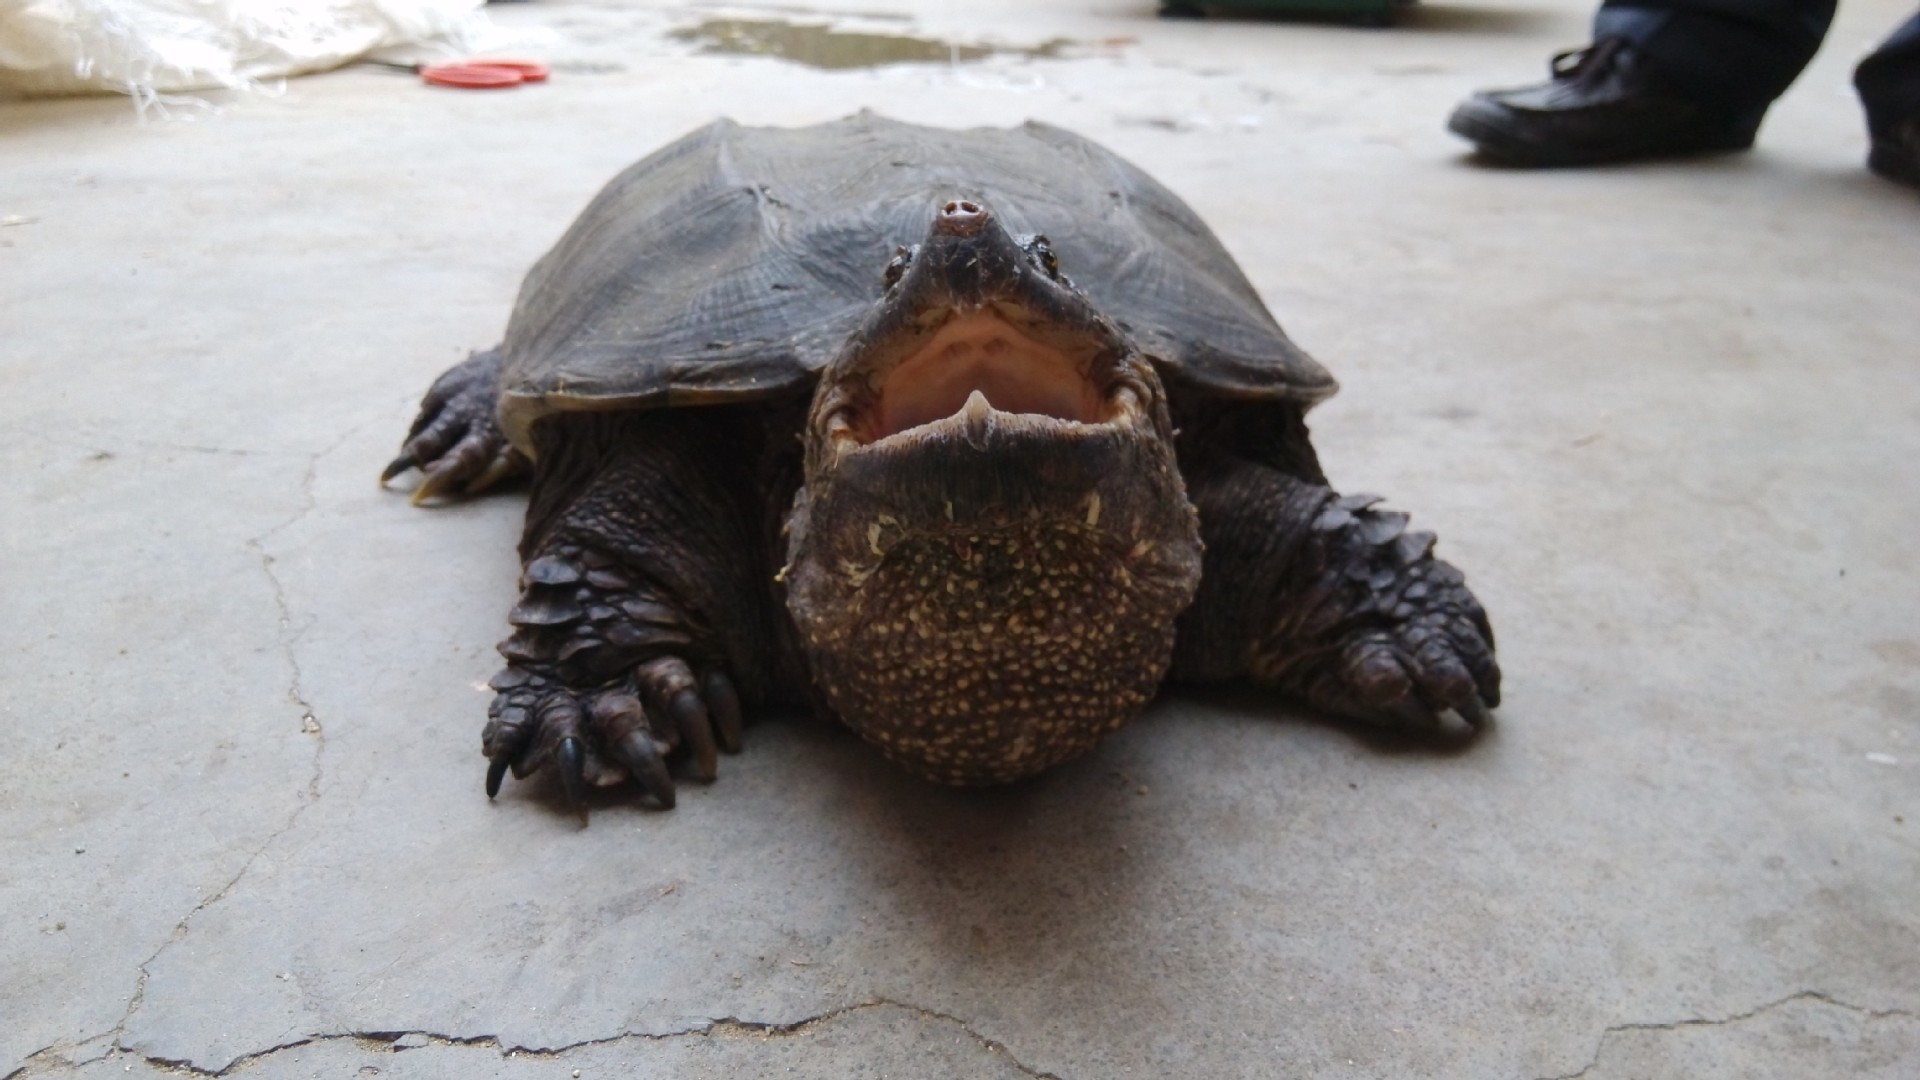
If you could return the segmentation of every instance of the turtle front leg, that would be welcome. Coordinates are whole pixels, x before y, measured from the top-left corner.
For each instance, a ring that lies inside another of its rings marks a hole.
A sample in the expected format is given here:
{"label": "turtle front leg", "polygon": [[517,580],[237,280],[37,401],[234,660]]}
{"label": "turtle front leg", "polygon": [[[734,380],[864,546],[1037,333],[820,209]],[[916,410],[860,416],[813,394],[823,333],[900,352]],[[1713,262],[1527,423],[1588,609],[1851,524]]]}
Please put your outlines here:
{"label": "turtle front leg", "polygon": [[737,753],[742,747],[743,717],[738,688],[709,636],[643,566],[635,567],[618,545],[594,544],[591,538],[570,536],[542,546],[523,571],[521,599],[508,615],[516,631],[498,647],[509,665],[489,682],[496,693],[481,742],[489,761],[486,789],[489,798],[496,796],[507,770],[522,778],[554,761],[569,804],[584,817],[586,787],[612,785],[630,776],[665,809],[675,805],[675,789],[667,763],[668,756],[683,750],[689,771],[703,782],[715,779],[718,750]]}
{"label": "turtle front leg", "polygon": [[741,750],[744,704],[767,700],[772,682],[771,573],[756,524],[757,495],[742,448],[755,440],[715,409],[567,419],[564,439],[544,426],[534,430],[541,447],[522,552],[521,598],[508,615],[515,632],[498,646],[508,665],[489,684],[497,691],[482,737],[490,799],[509,770],[523,778],[554,763],[568,803],[585,821],[586,790],[631,778],[663,808],[676,803],[670,762],[702,782],[715,778],[718,753]]}
{"label": "turtle front leg", "polygon": [[1172,675],[1177,679],[1206,680],[1247,678],[1305,700],[1326,712],[1377,723],[1431,729],[1448,710],[1479,728],[1499,701],[1500,675],[1490,623],[1459,570],[1433,556],[1434,535],[1406,530],[1408,515],[1379,508],[1376,495],[1339,495],[1328,487],[1267,464],[1234,458],[1193,479],[1190,494],[1199,512],[1206,547],[1200,591],[1181,622]]}
{"label": "turtle front leg", "polygon": [[496,419],[501,361],[498,348],[474,353],[467,360],[443,373],[426,393],[400,453],[380,475],[382,485],[414,467],[424,474],[411,499],[417,505],[449,491],[474,495],[502,481],[529,471],[527,458],[509,444]]}

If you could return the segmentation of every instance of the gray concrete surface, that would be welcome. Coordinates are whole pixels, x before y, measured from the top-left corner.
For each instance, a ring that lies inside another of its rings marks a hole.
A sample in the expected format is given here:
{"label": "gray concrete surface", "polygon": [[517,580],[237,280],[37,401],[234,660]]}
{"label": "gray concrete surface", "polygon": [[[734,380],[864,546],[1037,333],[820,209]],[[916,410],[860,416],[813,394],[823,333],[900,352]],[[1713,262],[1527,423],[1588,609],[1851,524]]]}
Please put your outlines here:
{"label": "gray concrete surface", "polygon": [[[874,3],[852,28],[1021,47],[1070,38],[1060,56],[826,71],[774,59],[704,55],[668,34],[718,9],[547,3],[497,10],[505,25],[554,28],[552,83],[503,94],[435,92],[391,71],[355,69],[139,124],[122,100],[0,105],[0,506],[0,734],[0,1076],[390,1076],[1711,1077],[1920,1076],[1920,488],[1920,195],[1870,177],[1847,68],[1909,5],[1848,3],[1821,57],[1772,115],[1750,155],[1544,176],[1472,167],[1439,125],[1469,88],[1535,78],[1549,50],[1584,39],[1584,3],[1426,4],[1392,32],[1242,22],[1155,22],[1148,4]],[[1169,699],[1091,758],[1014,789],[956,795],[904,778],[850,736],[797,717],[765,717],[713,787],[688,790],[670,815],[608,801],[585,832],[536,784],[485,800],[477,735],[515,578],[516,498],[418,512],[373,482],[433,374],[500,333],[520,275],[615,169],[714,114],[786,125],[863,108],[954,126],[1040,118],[1091,134],[1151,168],[1213,222],[1291,332],[1346,384],[1314,418],[1325,465],[1343,488],[1383,490],[1436,531],[1495,616],[1508,683],[1498,728],[1462,753],[1380,740],[1243,693]],[[735,13],[806,22],[788,7]]]}

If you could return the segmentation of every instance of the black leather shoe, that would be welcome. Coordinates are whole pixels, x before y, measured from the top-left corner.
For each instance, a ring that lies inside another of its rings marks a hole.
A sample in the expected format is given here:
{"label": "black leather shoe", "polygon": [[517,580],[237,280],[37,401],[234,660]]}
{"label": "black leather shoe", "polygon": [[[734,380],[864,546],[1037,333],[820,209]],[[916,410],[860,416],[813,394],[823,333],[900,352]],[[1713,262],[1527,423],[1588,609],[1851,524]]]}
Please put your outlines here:
{"label": "black leather shoe", "polygon": [[1873,136],[1867,165],[1874,172],[1888,179],[1920,189],[1920,117],[1913,117],[1891,127],[1887,132]]}
{"label": "black leather shoe", "polygon": [[1474,142],[1479,153],[1500,163],[1534,167],[1579,166],[1639,159],[1748,149],[1752,144],[1766,105],[1743,113],[1680,95],[1624,40],[1611,38],[1553,57],[1550,82],[1524,88],[1476,93],[1458,105],[1447,123],[1450,130]]}

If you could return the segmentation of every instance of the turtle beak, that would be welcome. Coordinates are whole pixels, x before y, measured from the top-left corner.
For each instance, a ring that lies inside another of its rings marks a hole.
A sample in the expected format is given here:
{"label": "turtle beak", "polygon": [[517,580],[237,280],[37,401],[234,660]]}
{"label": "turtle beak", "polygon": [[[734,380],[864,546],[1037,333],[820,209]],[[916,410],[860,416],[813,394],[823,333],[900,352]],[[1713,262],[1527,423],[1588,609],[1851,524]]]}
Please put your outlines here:
{"label": "turtle beak", "polygon": [[1069,425],[1095,425],[1134,419],[1149,392],[1130,376],[1143,367],[1127,338],[1063,277],[1044,238],[1015,239],[981,201],[956,197],[937,206],[924,241],[892,268],[892,284],[826,374],[828,407],[816,416],[836,454],[898,437],[929,434],[933,426],[978,425],[989,412]]}

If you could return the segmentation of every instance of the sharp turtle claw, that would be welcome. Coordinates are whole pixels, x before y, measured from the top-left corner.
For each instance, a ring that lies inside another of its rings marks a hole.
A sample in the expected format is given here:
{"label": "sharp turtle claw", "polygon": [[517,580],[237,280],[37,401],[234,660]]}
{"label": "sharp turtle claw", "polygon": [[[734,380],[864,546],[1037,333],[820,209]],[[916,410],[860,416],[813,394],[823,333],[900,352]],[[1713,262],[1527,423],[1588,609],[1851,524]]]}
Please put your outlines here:
{"label": "sharp turtle claw", "polygon": [[408,470],[419,466],[419,462],[411,452],[403,453],[387,465],[380,475],[380,483],[384,485]]}
{"label": "sharp turtle claw", "polygon": [[642,732],[632,731],[614,744],[613,750],[643,789],[655,798],[663,809],[672,809],[676,803],[675,789],[658,744]]}
{"label": "sharp turtle claw", "polygon": [[489,761],[486,780],[486,796],[491,800],[497,797],[504,777],[510,766],[509,757],[503,753]]}
{"label": "sharp turtle claw", "polygon": [[410,501],[412,505],[419,506],[431,499],[455,488],[459,482],[458,470],[444,466],[424,469],[422,481],[412,494]]}
{"label": "sharp turtle claw", "polygon": [[696,776],[703,781],[711,782],[717,775],[717,750],[713,728],[706,705],[697,692],[690,689],[681,692],[673,698],[669,710],[682,737],[687,745]]}
{"label": "sharp turtle claw", "polygon": [[477,495],[493,487],[500,482],[521,472],[525,464],[515,451],[508,449],[497,454],[489,462],[483,471],[466,485],[465,492],[470,495]]}
{"label": "sharp turtle claw", "polygon": [[703,690],[721,749],[728,754],[738,754],[744,747],[744,721],[739,695],[731,678],[724,673],[716,671],[709,674],[704,681]]}
{"label": "sharp turtle claw", "polygon": [[1469,694],[1464,702],[1455,708],[1460,716],[1473,728],[1477,730],[1485,729],[1493,723],[1493,717],[1487,706],[1477,694]]}
{"label": "sharp turtle claw", "polygon": [[588,809],[586,803],[586,784],[584,772],[584,747],[579,737],[569,736],[559,742],[555,754],[560,770],[562,784],[568,804],[577,813],[583,826],[588,823]]}

